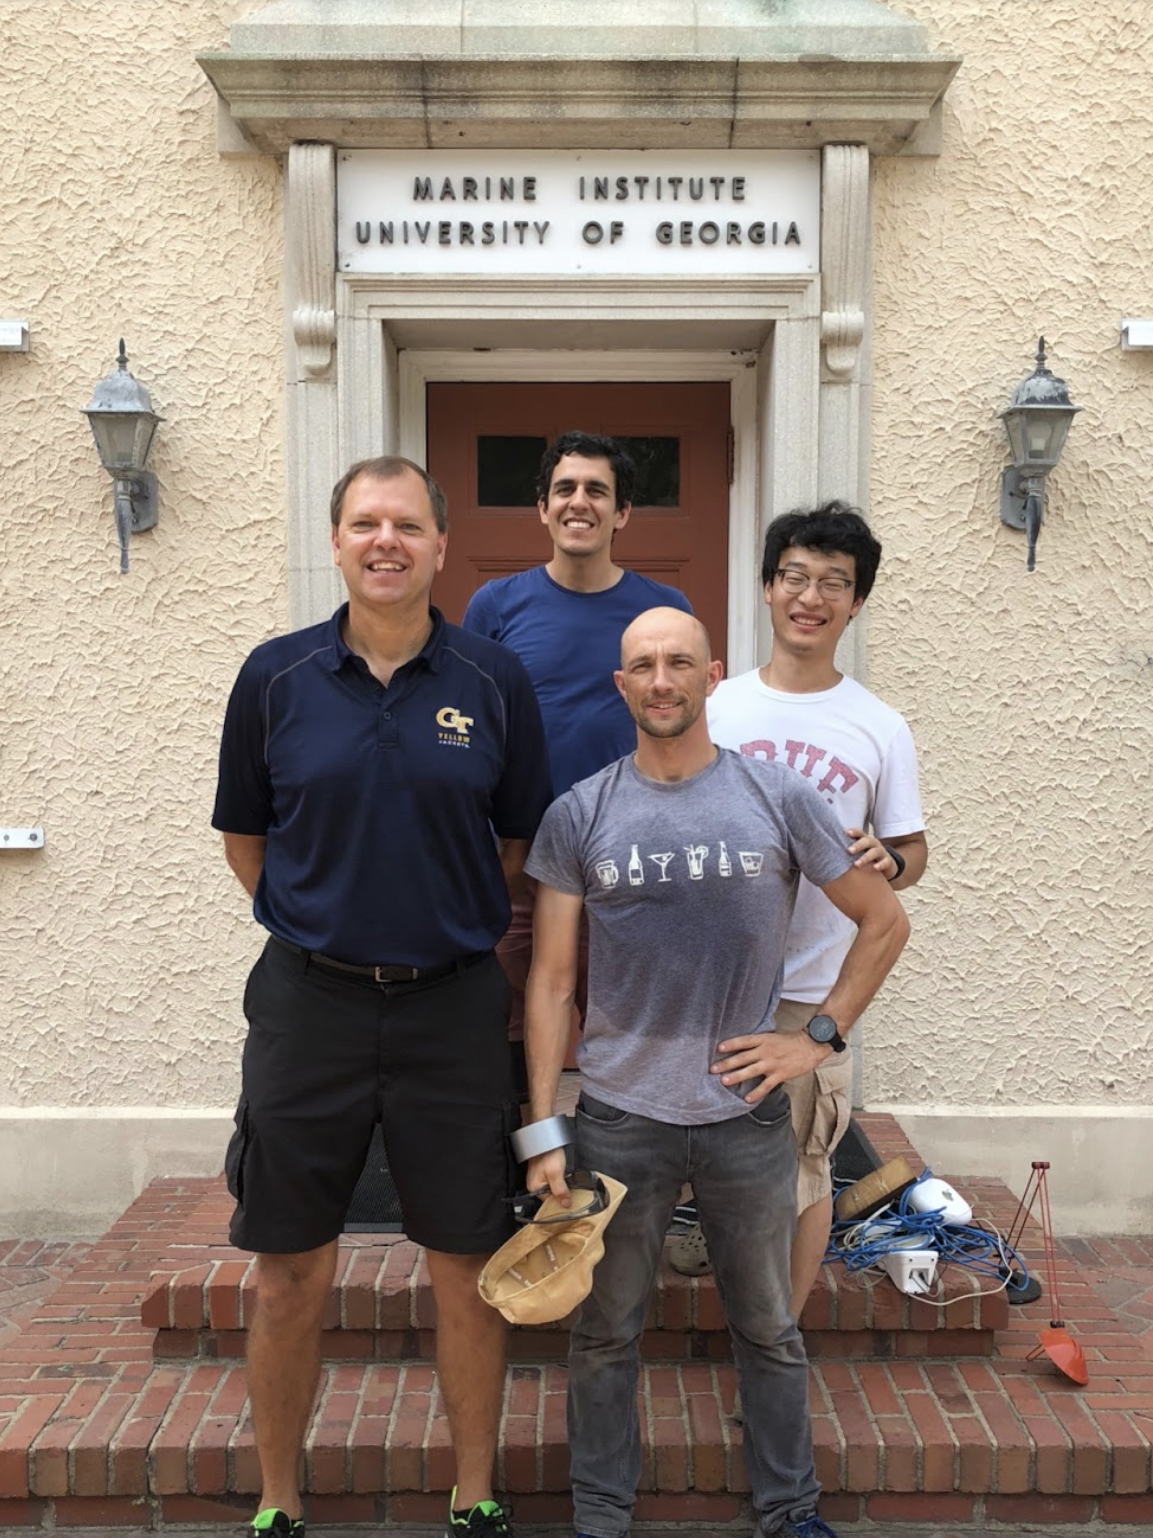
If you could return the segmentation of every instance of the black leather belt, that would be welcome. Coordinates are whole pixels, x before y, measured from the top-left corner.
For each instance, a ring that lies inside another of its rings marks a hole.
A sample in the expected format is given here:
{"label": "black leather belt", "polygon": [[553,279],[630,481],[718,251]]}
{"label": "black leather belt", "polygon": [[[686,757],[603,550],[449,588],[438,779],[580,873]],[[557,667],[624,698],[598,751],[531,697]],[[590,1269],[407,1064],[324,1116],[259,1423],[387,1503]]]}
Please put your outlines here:
{"label": "black leather belt", "polygon": [[396,964],[364,965],[351,964],[310,951],[274,936],[270,936],[276,944],[298,955],[304,956],[311,964],[340,972],[367,977],[378,983],[399,983],[438,980],[460,971],[485,957],[489,952],[473,953],[456,961],[433,967],[418,967]]}

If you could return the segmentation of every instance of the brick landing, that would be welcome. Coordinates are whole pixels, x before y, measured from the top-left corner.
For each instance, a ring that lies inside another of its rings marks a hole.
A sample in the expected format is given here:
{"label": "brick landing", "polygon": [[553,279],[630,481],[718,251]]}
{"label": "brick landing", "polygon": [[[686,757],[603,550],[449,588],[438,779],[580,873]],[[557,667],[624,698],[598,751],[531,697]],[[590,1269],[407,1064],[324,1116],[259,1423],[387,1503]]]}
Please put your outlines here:
{"label": "brick landing", "polygon": [[[1025,1360],[1048,1316],[1046,1303],[1008,1311],[967,1297],[956,1305],[983,1354],[958,1356],[959,1325],[936,1331],[909,1313],[887,1338],[848,1343],[874,1353],[818,1356],[811,1367],[815,1434],[826,1519],[837,1524],[968,1535],[1033,1525],[1053,1534],[1062,1525],[1119,1524],[1131,1535],[1153,1521],[1150,1469],[1153,1405],[1149,1294],[1140,1291],[1141,1242],[1069,1241],[1063,1248],[1060,1284],[1065,1317],[1090,1362],[1090,1384],[1078,1390],[1045,1361]],[[157,1331],[140,1317],[146,1298],[152,1319],[219,1352],[242,1322],[246,1262],[222,1246],[227,1199],[216,1181],[161,1181],[151,1186],[0,1351],[0,1529],[155,1531],[188,1523],[227,1529],[251,1513],[256,1467],[240,1369],[227,1357],[156,1361]],[[311,1517],[332,1538],[339,1528],[439,1524],[452,1469],[431,1368],[413,1355],[430,1323],[415,1249],[364,1237],[346,1242],[345,1277],[405,1275],[399,1289],[360,1288],[358,1308],[408,1308],[396,1360],[329,1362],[304,1461]],[[749,1512],[739,1427],[730,1420],[734,1376],[706,1329],[715,1301],[708,1283],[687,1284],[669,1275],[658,1305],[682,1320],[677,1359],[648,1361],[642,1395],[647,1453],[637,1520],[692,1525],[695,1533],[748,1532]],[[518,1361],[510,1371],[499,1473],[523,1529],[570,1520],[563,1415],[564,1368],[518,1338]],[[885,1281],[873,1292],[834,1279],[809,1305],[817,1330],[847,1308],[842,1324],[858,1331],[908,1306]],[[1016,1204],[997,1183],[965,1181],[977,1214],[1004,1228]],[[908,1146],[886,1118],[864,1118],[870,1137],[886,1157]],[[347,1318],[349,1290],[335,1302],[334,1342],[343,1322],[363,1354],[366,1317]]]}

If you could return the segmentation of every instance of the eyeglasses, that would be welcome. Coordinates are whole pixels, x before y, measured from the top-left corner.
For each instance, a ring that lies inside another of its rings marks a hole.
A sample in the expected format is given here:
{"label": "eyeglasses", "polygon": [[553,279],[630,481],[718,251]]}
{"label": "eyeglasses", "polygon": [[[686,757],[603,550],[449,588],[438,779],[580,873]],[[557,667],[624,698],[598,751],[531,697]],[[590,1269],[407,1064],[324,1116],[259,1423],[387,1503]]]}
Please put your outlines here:
{"label": "eyeglasses", "polygon": [[800,595],[813,585],[823,597],[834,599],[842,596],[856,585],[852,579],[830,576],[816,579],[800,571],[784,568],[778,568],[775,573],[785,591],[794,595]]}

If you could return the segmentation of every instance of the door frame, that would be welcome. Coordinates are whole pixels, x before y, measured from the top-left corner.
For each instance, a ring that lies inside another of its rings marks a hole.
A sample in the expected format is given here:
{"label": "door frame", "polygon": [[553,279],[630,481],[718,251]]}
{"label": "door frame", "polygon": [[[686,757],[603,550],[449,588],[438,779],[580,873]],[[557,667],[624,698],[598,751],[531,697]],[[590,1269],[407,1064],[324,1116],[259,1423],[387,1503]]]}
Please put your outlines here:
{"label": "door frame", "polygon": [[[633,354],[685,354],[718,362],[725,351],[737,363],[754,353],[755,403],[753,431],[737,420],[737,465],[742,497],[733,510],[739,537],[730,538],[731,571],[744,559],[746,574],[732,584],[731,599],[744,622],[730,628],[731,658],[752,662],[768,652],[771,631],[754,580],[761,554],[747,527],[750,484],[758,534],[779,513],[838,495],[868,510],[871,272],[869,152],[862,144],[826,144],[822,150],[821,271],[807,274],[627,277],[507,275],[502,273],[358,275],[333,270],[332,234],[335,216],[335,145],[303,142],[290,147],[285,205],[287,388],[287,568],[291,622],[301,626],[331,613],[342,597],[324,513],[333,484],[353,460],[399,450],[401,440],[399,362],[406,350],[471,352],[481,361],[506,348],[526,348],[548,356],[554,379],[567,354],[596,346],[624,370]],[[854,676],[863,677],[866,624],[853,624],[837,661]]]}
{"label": "door frame", "polygon": [[[749,552],[757,547],[756,472],[756,354],[752,352],[640,351],[634,352],[574,351],[556,352],[505,348],[488,352],[412,349],[403,351],[398,357],[400,454],[424,464],[427,438],[427,385],[431,382],[476,382],[532,381],[562,383],[601,380],[616,382],[728,382],[730,386],[730,422],[734,432],[733,482],[729,488],[727,653],[730,675],[756,666],[754,639],[758,590],[749,570]],[[548,558],[546,544],[542,544],[541,560]]]}
{"label": "door frame", "polygon": [[816,504],[822,461],[835,463],[839,494],[854,493],[857,442],[828,434],[821,369],[822,278],[815,274],[703,280],[446,278],[341,276],[336,281],[337,319],[334,366],[290,385],[289,442],[291,487],[289,573],[292,620],[299,625],[331,612],[342,598],[327,535],[315,515],[342,469],[357,459],[396,451],[424,461],[422,384],[431,378],[498,379],[518,365],[554,380],[579,377],[724,379],[731,382],[735,456],[729,545],[730,607],[728,650],[731,671],[754,666],[771,642],[758,579],[763,529],[775,515],[796,506]]}

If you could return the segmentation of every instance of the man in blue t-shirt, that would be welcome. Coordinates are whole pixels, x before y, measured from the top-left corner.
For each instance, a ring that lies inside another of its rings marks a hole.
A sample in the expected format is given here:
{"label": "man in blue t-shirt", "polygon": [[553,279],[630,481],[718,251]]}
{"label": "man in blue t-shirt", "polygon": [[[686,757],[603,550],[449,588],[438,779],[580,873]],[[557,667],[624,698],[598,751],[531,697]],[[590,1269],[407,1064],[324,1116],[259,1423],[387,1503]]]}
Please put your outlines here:
{"label": "man in blue t-shirt", "polygon": [[[613,561],[612,541],[630,518],[635,472],[631,458],[609,437],[572,430],[559,437],[543,455],[537,484],[539,514],[553,542],[553,557],[543,566],[488,582],[472,597],[463,619],[463,627],[504,644],[519,655],[535,688],[545,727],[555,797],[633,750],[635,726],[614,684],[622,634],[640,614],[656,606],[693,612],[683,593],[625,568]],[[513,900],[512,924],[497,950],[512,987],[510,1039],[523,1044],[524,988],[531,962],[534,897],[532,891]],[[583,946],[575,1001],[583,1021],[587,989],[587,947]],[[515,1049],[523,1085],[523,1045]]]}

